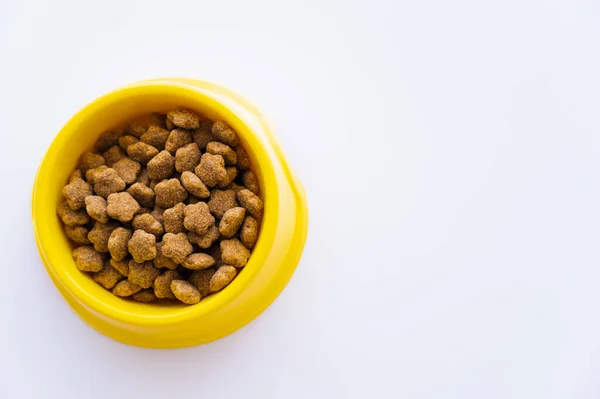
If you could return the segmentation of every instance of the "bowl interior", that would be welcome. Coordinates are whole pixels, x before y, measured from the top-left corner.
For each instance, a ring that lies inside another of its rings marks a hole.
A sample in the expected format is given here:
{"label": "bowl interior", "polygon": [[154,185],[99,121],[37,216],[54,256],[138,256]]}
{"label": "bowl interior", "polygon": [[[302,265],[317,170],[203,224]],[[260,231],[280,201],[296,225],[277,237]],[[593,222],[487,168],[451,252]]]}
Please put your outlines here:
{"label": "bowl interior", "polygon": [[[214,98],[178,84],[153,82],[136,84],[110,93],[96,100],[81,110],[64,126],[51,145],[40,167],[34,188],[33,201],[34,222],[41,254],[47,267],[57,283],[61,284],[78,299],[100,313],[116,317],[126,322],[137,323],[152,319],[153,322],[183,317],[189,317],[210,311],[231,301],[254,279],[260,267],[259,258],[268,252],[263,234],[270,217],[269,190],[264,181],[271,181],[272,169],[267,151],[258,138],[238,116]],[[177,107],[189,108],[212,120],[226,120],[238,133],[241,143],[247,151],[260,184],[265,208],[259,239],[247,265],[230,285],[221,292],[210,296],[193,306],[144,304],[118,298],[93,281],[90,277],[76,268],[71,256],[72,247],[64,232],[62,224],[56,213],[56,207],[62,200],[62,189],[83,152],[91,150],[96,140],[103,132],[120,128],[128,122],[153,112],[164,112]]]}

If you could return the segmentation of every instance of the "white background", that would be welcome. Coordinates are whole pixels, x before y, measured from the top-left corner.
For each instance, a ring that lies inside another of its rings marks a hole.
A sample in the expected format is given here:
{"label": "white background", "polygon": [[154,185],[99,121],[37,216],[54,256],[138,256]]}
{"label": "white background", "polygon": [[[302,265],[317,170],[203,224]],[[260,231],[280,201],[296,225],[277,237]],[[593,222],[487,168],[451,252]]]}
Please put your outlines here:
{"label": "white background", "polygon": [[[600,5],[593,0],[478,0],[246,1],[0,1],[0,175],[1,187],[0,398],[570,398],[600,398]],[[285,291],[265,313],[241,331],[212,344],[183,350],[157,351],[125,346],[103,337],[84,324],[63,301],[43,269],[35,247],[30,220],[30,195],[36,167],[56,132],[82,106],[104,92],[131,81],[160,76],[187,76],[213,81],[239,92],[260,107],[273,121],[289,161],[305,185],[309,199],[310,230],[302,261]]]}

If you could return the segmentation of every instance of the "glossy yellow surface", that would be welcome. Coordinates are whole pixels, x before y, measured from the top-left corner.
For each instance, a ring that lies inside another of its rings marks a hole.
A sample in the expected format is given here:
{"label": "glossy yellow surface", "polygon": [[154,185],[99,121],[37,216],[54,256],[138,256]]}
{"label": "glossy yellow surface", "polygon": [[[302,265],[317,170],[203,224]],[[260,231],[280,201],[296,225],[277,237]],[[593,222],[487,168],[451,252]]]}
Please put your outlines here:
{"label": "glossy yellow surface", "polygon": [[[156,348],[170,348],[191,346],[209,342],[225,336],[244,326],[265,310],[284,288],[298,264],[304,245],[308,226],[307,203],[303,187],[289,168],[270,127],[255,107],[231,91],[210,83],[190,79],[166,78],[134,83],[104,95],[82,109],[60,131],[49,148],[40,166],[34,185],[32,203],[34,231],[39,251],[48,273],[61,293],[74,310],[90,325],[100,332],[118,341],[132,345]],[[142,304],[118,298],[76,268],[71,257],[71,247],[55,210],[62,198],[61,191],[81,153],[92,148],[94,142],[102,132],[122,125],[128,121],[150,112],[163,112],[176,107],[190,108],[213,120],[224,119],[238,132],[242,144],[248,151],[261,186],[265,209],[259,239],[247,265],[228,287],[193,306]]]}

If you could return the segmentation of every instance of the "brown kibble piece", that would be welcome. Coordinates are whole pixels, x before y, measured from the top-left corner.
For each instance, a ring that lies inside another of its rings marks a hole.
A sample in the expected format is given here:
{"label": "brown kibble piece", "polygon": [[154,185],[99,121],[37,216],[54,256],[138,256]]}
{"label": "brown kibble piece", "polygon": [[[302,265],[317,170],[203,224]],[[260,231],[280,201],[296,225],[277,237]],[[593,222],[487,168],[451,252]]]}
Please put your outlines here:
{"label": "brown kibble piece", "polygon": [[65,225],[69,226],[84,225],[88,223],[89,217],[84,210],[72,210],[68,205],[65,200],[58,205],[57,209],[57,213]]}
{"label": "brown kibble piece", "polygon": [[146,289],[132,295],[132,299],[135,301],[143,303],[149,303],[154,302],[157,298],[154,293],[152,289]]}
{"label": "brown kibble piece", "polygon": [[125,154],[118,145],[114,145],[111,147],[106,151],[102,154],[106,162],[106,163],[109,167],[113,167],[113,165],[126,156]]}
{"label": "brown kibble piece", "polygon": [[223,265],[218,269],[212,277],[210,281],[209,286],[211,292],[216,292],[221,290],[231,282],[236,275],[237,271],[235,267],[227,265]]}
{"label": "brown kibble piece", "polygon": [[113,258],[111,259],[110,260],[110,264],[124,276],[128,276],[129,270],[129,260],[127,259],[122,260],[118,261]]}
{"label": "brown kibble piece", "polygon": [[193,270],[205,269],[210,267],[214,265],[215,261],[213,257],[207,254],[203,253],[193,253],[188,256],[182,264],[185,268]]}
{"label": "brown kibble piece", "polygon": [[158,221],[149,213],[145,213],[143,214],[137,215],[133,218],[132,225],[135,230],[143,230],[158,237],[162,235],[164,231],[162,224]]}
{"label": "brown kibble piece", "polygon": [[216,218],[221,219],[226,211],[234,207],[238,207],[238,203],[236,199],[236,192],[232,190],[217,190],[219,189],[211,191],[211,197],[208,204],[210,211]]}
{"label": "brown kibble piece", "polygon": [[220,237],[220,233],[218,228],[216,225],[212,225],[204,235],[200,235],[192,231],[191,230],[188,234],[189,241],[197,245],[203,249],[207,249]]}
{"label": "brown kibble piece", "polygon": [[78,167],[84,175],[89,169],[94,169],[100,166],[105,164],[105,159],[101,155],[89,152],[85,152],[87,153],[82,154],[79,160]]}
{"label": "brown kibble piece", "polygon": [[234,166],[229,166],[231,167],[226,167],[226,169],[227,177],[220,183],[215,187],[219,188],[225,188],[231,184],[237,176],[238,172],[237,168]]}
{"label": "brown kibble piece", "polygon": [[188,131],[181,129],[173,129],[170,133],[167,140],[164,148],[172,154],[175,155],[177,150],[191,143],[192,143],[192,134]]}
{"label": "brown kibble piece", "polygon": [[109,221],[109,217],[107,213],[107,202],[103,197],[92,195],[88,195],[85,199],[86,210],[90,217],[102,223],[106,223]]}
{"label": "brown kibble piece", "polygon": [[159,150],[165,150],[165,144],[170,133],[169,131],[159,126],[155,125],[151,125],[145,133],[141,136],[140,140],[145,143]]}
{"label": "brown kibble piece", "polygon": [[103,223],[96,221],[93,227],[88,234],[88,240],[93,244],[94,248],[97,252],[104,253],[109,252],[108,247],[108,243],[110,236],[114,230],[118,227],[117,223],[111,221],[107,223]]}
{"label": "brown kibble piece", "polygon": [[124,135],[126,136],[121,136],[118,141],[120,148],[125,152],[126,152],[128,147],[140,141],[139,140],[139,139],[132,135]]}
{"label": "brown kibble piece", "polygon": [[160,182],[156,185],[154,190],[156,194],[155,203],[159,206],[165,209],[170,208],[176,205],[177,203],[184,202],[187,197],[187,192],[178,179],[174,178],[169,180]]}
{"label": "brown kibble piece", "polygon": [[107,289],[111,289],[124,277],[118,270],[111,266],[110,261],[106,261],[103,266],[102,270],[92,274],[92,279]]}
{"label": "brown kibble piece", "polygon": [[173,207],[165,210],[163,214],[164,226],[165,232],[172,233],[179,233],[184,232],[184,210],[186,206],[182,203],[178,203]]}
{"label": "brown kibble piece", "polygon": [[139,205],[150,208],[154,207],[154,203],[155,195],[154,191],[146,185],[142,183],[137,182],[127,189],[127,192],[137,201]]}
{"label": "brown kibble piece", "polygon": [[244,189],[247,189],[243,186],[241,186],[235,183],[233,183],[227,188],[234,191],[236,192],[236,193]]}
{"label": "brown kibble piece", "polygon": [[114,193],[109,195],[107,199],[107,212],[110,217],[117,219],[122,222],[128,222],[132,220],[134,216],[140,209],[140,207],[136,200],[127,192],[121,192],[119,193]]}
{"label": "brown kibble piece", "polygon": [[71,209],[76,210],[80,209],[85,206],[85,198],[93,194],[91,185],[81,179],[75,179],[75,180],[63,187],[62,193],[67,203]]}
{"label": "brown kibble piece", "polygon": [[211,293],[210,288],[210,282],[217,269],[213,267],[201,270],[196,270],[192,273],[188,279],[188,281],[194,285],[198,290],[203,298],[207,296]]}
{"label": "brown kibble piece", "polygon": [[193,140],[197,145],[199,149],[205,149],[208,143],[215,140],[212,134],[212,121],[208,120],[200,121],[200,125],[198,129],[194,130],[193,135]]}
{"label": "brown kibble piece", "polygon": [[139,139],[146,131],[145,127],[136,122],[130,122],[126,128],[125,131],[126,134],[133,136]]}
{"label": "brown kibble piece", "polygon": [[185,109],[178,109],[167,112],[167,117],[175,126],[186,129],[196,129],[200,126],[199,123],[199,117],[192,111]]}
{"label": "brown kibble piece", "polygon": [[206,153],[201,156],[200,164],[195,169],[196,175],[209,187],[213,187],[215,186],[227,178],[227,172],[225,168],[225,163],[223,157],[220,155],[215,155]]}
{"label": "brown kibble piece", "polygon": [[256,218],[260,218],[262,215],[263,207],[263,203],[261,199],[255,194],[248,189],[244,189],[237,193],[237,198],[239,202],[250,214]]}
{"label": "brown kibble piece", "polygon": [[211,226],[215,224],[215,219],[211,214],[208,205],[203,202],[197,202],[199,203],[187,205],[184,210],[184,226],[187,230],[196,232],[197,234],[202,235],[206,233]]}
{"label": "brown kibble piece", "polygon": [[245,218],[240,231],[240,239],[244,246],[249,249],[253,249],[253,248],[256,243],[258,236],[258,224],[257,220],[253,217],[248,215]]}
{"label": "brown kibble piece", "polygon": [[200,302],[201,296],[197,288],[192,284],[187,281],[183,280],[172,280],[170,286],[174,296],[182,302],[191,305]]}
{"label": "brown kibble piece", "polygon": [[198,176],[192,172],[188,171],[184,171],[181,175],[181,182],[186,190],[191,194],[196,197],[204,199],[210,197],[210,191]]}
{"label": "brown kibble piece", "polygon": [[227,238],[230,238],[234,236],[242,224],[244,220],[245,213],[245,209],[241,207],[235,207],[226,211],[223,216],[219,224],[219,230],[220,234]]}
{"label": "brown kibble piece", "polygon": [[84,177],[82,172],[80,169],[76,169],[70,174],[69,179],[69,183],[71,183],[77,180],[83,180]]}
{"label": "brown kibble piece", "polygon": [[160,271],[153,266],[153,262],[149,261],[139,263],[132,260],[129,263],[129,271],[128,280],[132,283],[140,286],[145,289],[151,287],[155,279],[160,275]]}
{"label": "brown kibble piece", "polygon": [[109,168],[105,165],[101,165],[97,167],[96,168],[90,169],[85,173],[85,177],[88,183],[92,185],[94,185],[96,176],[99,175],[97,174]]}
{"label": "brown kibble piece", "polygon": [[237,267],[241,267],[245,266],[250,256],[250,252],[239,240],[234,238],[235,239],[225,240],[221,241],[220,246],[222,254],[222,259],[226,264],[231,265]]}
{"label": "brown kibble piece", "polygon": [[142,170],[138,176],[138,177],[136,180],[136,182],[143,184],[147,186],[151,183],[150,178],[149,179],[147,168],[142,168]]}
{"label": "brown kibble piece", "polygon": [[175,168],[178,172],[189,171],[194,171],[195,167],[199,164],[201,157],[201,153],[198,147],[195,143],[191,143],[181,147],[176,150],[175,157]]}
{"label": "brown kibble piece", "polygon": [[65,231],[70,240],[79,245],[86,245],[91,244],[87,237],[87,235],[89,232],[88,228],[84,226],[71,226],[65,225]]}
{"label": "brown kibble piece", "polygon": [[240,145],[235,149],[237,157],[237,166],[241,171],[245,170],[250,169],[251,165],[250,159],[247,153],[244,148]]}
{"label": "brown kibble piece", "polygon": [[121,133],[117,131],[110,131],[102,134],[96,142],[95,147],[96,151],[103,152],[107,150],[111,147],[118,144],[118,139],[121,135]]}
{"label": "brown kibble piece", "polygon": [[236,132],[224,121],[218,121],[213,124],[212,129],[212,133],[215,138],[219,141],[232,147],[238,146],[238,140]]}
{"label": "brown kibble piece", "polygon": [[214,155],[221,155],[224,160],[226,165],[235,165],[237,162],[237,154],[232,148],[227,145],[217,141],[214,141],[207,144],[206,151]]}
{"label": "brown kibble piece", "polygon": [[171,290],[170,285],[173,280],[179,280],[183,277],[175,270],[167,270],[155,279],[153,285],[154,289],[154,293],[157,298],[172,299],[176,299]]}
{"label": "brown kibble piece", "polygon": [[242,180],[244,185],[247,189],[251,191],[255,194],[258,195],[260,191],[260,187],[256,175],[251,171],[246,171],[242,176]]}
{"label": "brown kibble piece", "polygon": [[112,291],[114,295],[121,297],[128,297],[132,295],[137,293],[142,290],[142,287],[132,283],[128,280],[123,280],[116,284]]}
{"label": "brown kibble piece", "polygon": [[195,204],[199,202],[203,202],[202,199],[199,198],[195,196],[189,194],[187,202],[189,204]]}
{"label": "brown kibble piece", "polygon": [[103,269],[104,261],[102,254],[98,253],[92,246],[87,246],[81,246],[72,251],[72,256],[74,261],[77,268],[82,271],[91,272],[97,272]]}
{"label": "brown kibble piece", "polygon": [[126,185],[125,182],[113,168],[107,168],[103,170],[94,174],[94,192],[102,197],[107,198],[110,194],[119,192],[125,189]]}
{"label": "brown kibble piece", "polygon": [[131,145],[127,149],[127,153],[131,159],[135,160],[145,166],[152,158],[158,154],[159,150],[152,146],[141,141]]}
{"label": "brown kibble piece", "polygon": [[163,228],[164,226],[164,209],[160,207],[155,205],[153,211],[152,209],[151,215],[155,217],[154,218],[163,224]]}
{"label": "brown kibble piece", "polygon": [[156,246],[157,248],[157,255],[155,259],[153,261],[154,266],[158,268],[162,268],[165,267],[169,269],[176,269],[178,265],[171,259],[167,257],[162,254],[162,248],[164,244],[163,242],[158,242]]}
{"label": "brown kibble piece", "polygon": [[138,176],[142,169],[140,163],[137,162],[128,157],[124,157],[113,165],[113,169],[115,169],[119,175],[125,182],[127,184],[131,184],[135,182]]}
{"label": "brown kibble piece", "polygon": [[157,255],[156,242],[156,237],[152,234],[146,232],[142,230],[136,230],[133,234],[131,238],[128,243],[128,248],[129,252],[132,256],[134,261],[138,263],[154,259]]}
{"label": "brown kibble piece", "polygon": [[175,263],[180,264],[185,260],[187,256],[193,252],[193,248],[188,239],[185,233],[172,234],[174,233],[166,233],[163,237],[163,245],[161,249],[163,255],[169,258],[175,262]]}
{"label": "brown kibble piece", "polygon": [[132,232],[130,230],[123,227],[117,227],[110,234],[107,246],[112,258],[116,261],[120,261],[126,258],[129,253],[128,250],[128,242],[132,236]]}
{"label": "brown kibble piece", "polygon": [[222,259],[222,252],[220,246],[221,245],[214,245],[208,249],[208,253],[215,259],[216,264],[215,264],[217,268],[223,265],[224,263]]}
{"label": "brown kibble piece", "polygon": [[149,161],[147,165],[149,178],[152,180],[161,180],[170,178],[174,172],[175,168],[175,160],[169,151],[164,150],[159,153],[153,158]]}

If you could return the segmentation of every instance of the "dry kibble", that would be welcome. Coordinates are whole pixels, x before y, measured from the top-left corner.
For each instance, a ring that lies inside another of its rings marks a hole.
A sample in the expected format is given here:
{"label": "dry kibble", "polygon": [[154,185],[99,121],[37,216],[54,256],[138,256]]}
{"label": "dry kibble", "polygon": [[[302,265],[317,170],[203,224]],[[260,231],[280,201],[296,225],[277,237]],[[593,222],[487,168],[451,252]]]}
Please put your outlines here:
{"label": "dry kibble", "polygon": [[132,220],[134,216],[140,209],[138,202],[127,192],[121,192],[119,193],[114,193],[109,195],[107,199],[107,212],[109,216],[122,222],[128,222]]}
{"label": "dry kibble", "polygon": [[200,301],[201,297],[200,293],[196,287],[192,284],[187,281],[183,280],[172,280],[170,286],[174,296],[182,302],[190,305],[198,303]]}
{"label": "dry kibble", "polygon": [[92,185],[95,183],[95,179],[99,172],[101,172],[109,168],[107,167],[109,166],[103,165],[98,166],[98,167],[90,169],[85,172],[85,177],[88,183]]}
{"label": "dry kibble", "polygon": [[175,157],[175,169],[179,172],[190,171],[194,171],[195,167],[199,164],[201,157],[201,153],[199,148],[195,143],[191,143],[181,147],[176,150]]}
{"label": "dry kibble", "polygon": [[219,188],[225,188],[232,184],[234,180],[237,176],[238,172],[237,168],[234,166],[229,166],[231,167],[226,167],[226,169],[227,177],[220,183],[215,187]]}
{"label": "dry kibble", "polygon": [[210,199],[208,204],[210,211],[216,218],[221,219],[226,211],[239,205],[236,199],[236,192],[232,190],[212,190]]}
{"label": "dry kibble", "polygon": [[137,182],[127,189],[127,192],[137,201],[140,206],[151,208],[154,207],[155,194],[153,190],[146,185],[142,183]]}
{"label": "dry kibble", "polygon": [[150,160],[147,165],[148,171],[148,175],[151,180],[161,180],[170,178],[173,174],[175,170],[175,160],[169,151],[163,150]]}
{"label": "dry kibble", "polygon": [[118,139],[121,135],[121,133],[117,131],[110,131],[102,134],[97,141],[95,145],[95,149],[99,152],[103,152],[107,150],[111,147],[118,144]]}
{"label": "dry kibble", "polygon": [[134,261],[138,263],[154,259],[157,255],[156,242],[156,237],[152,234],[146,232],[142,230],[136,230],[128,242],[128,248],[129,252],[132,256]]}
{"label": "dry kibble", "polygon": [[89,272],[97,272],[103,269],[104,261],[103,255],[99,253],[91,246],[81,246],[72,251],[72,256],[76,266],[79,270]]}
{"label": "dry kibble", "polygon": [[199,128],[193,131],[193,140],[197,145],[200,150],[206,148],[207,144],[215,140],[212,134],[212,122],[209,120],[204,120],[200,122]]}
{"label": "dry kibble", "polygon": [[115,169],[119,175],[125,182],[127,184],[131,184],[135,182],[138,176],[141,171],[141,165],[137,162],[128,157],[124,157],[113,165],[113,169]]}
{"label": "dry kibble", "polygon": [[127,153],[130,158],[138,162],[143,165],[145,165],[155,156],[159,153],[159,149],[141,141],[131,145],[127,149]]}
{"label": "dry kibble", "polygon": [[65,200],[58,205],[57,209],[57,213],[65,225],[69,226],[84,225],[88,223],[89,217],[84,210],[72,210],[68,205]]}
{"label": "dry kibble", "polygon": [[138,138],[132,135],[124,135],[119,138],[118,142],[121,149],[125,152],[126,152],[128,147],[133,144],[140,142]]}
{"label": "dry kibble", "polygon": [[155,267],[160,268],[176,269],[178,265],[171,259],[167,257],[162,254],[162,248],[164,244],[163,242],[158,242],[156,246],[157,248],[157,255],[155,259],[154,257],[153,263]]}
{"label": "dry kibble", "polygon": [[183,129],[173,129],[170,133],[167,140],[165,145],[165,149],[174,155],[178,149],[183,147],[191,143],[192,143],[192,135],[190,132]]}
{"label": "dry kibble", "polygon": [[113,258],[110,259],[110,264],[124,276],[128,276],[129,270],[129,259],[126,259],[118,261]]}
{"label": "dry kibble", "polygon": [[63,195],[69,206],[72,210],[77,210],[85,206],[85,198],[93,194],[92,190],[92,186],[88,183],[81,179],[76,179],[65,186],[62,191]]}
{"label": "dry kibble", "polygon": [[173,280],[179,280],[183,277],[175,270],[167,270],[155,279],[153,285],[154,289],[154,293],[157,298],[172,299],[176,299],[171,290],[170,285]]}
{"label": "dry kibble", "polygon": [[187,256],[193,252],[193,248],[188,239],[185,233],[172,234],[174,233],[166,233],[163,237],[162,254],[172,260],[177,264],[181,264],[185,260]]}
{"label": "dry kibble", "polygon": [[154,190],[156,195],[155,201],[157,205],[165,209],[170,208],[177,204],[177,203],[184,202],[187,197],[187,192],[178,179],[173,178],[169,180],[160,182],[156,185]]}
{"label": "dry kibble", "polygon": [[241,207],[235,207],[226,211],[220,221],[219,226],[219,230],[220,234],[227,238],[231,238],[235,235],[242,224],[244,220],[245,213],[245,209]]}
{"label": "dry kibble", "polygon": [[198,290],[203,298],[207,296],[211,293],[210,288],[210,282],[217,269],[213,267],[201,270],[196,270],[192,273],[188,279],[188,281],[194,285]]}
{"label": "dry kibble", "polygon": [[181,182],[185,189],[191,194],[196,197],[203,199],[210,197],[210,191],[197,175],[189,171],[184,171],[181,175]]}
{"label": "dry kibble", "polygon": [[94,169],[100,166],[105,164],[105,159],[101,155],[89,152],[85,152],[79,159],[78,167],[84,175],[89,169]]}
{"label": "dry kibble", "polygon": [[85,199],[86,210],[89,216],[98,221],[102,223],[106,223],[109,221],[109,217],[107,213],[107,201],[103,198],[99,196],[89,195]]}
{"label": "dry kibble", "polygon": [[155,205],[152,212],[151,213],[152,216],[162,224],[164,228],[164,209],[160,207]]}
{"label": "dry kibble", "polygon": [[239,202],[250,214],[256,218],[260,218],[262,215],[263,207],[263,203],[261,199],[255,194],[248,189],[244,189],[237,193],[237,198]]}
{"label": "dry kibble", "polygon": [[94,174],[94,192],[102,197],[107,198],[110,194],[119,192],[125,189],[126,185],[125,182],[113,168],[107,168]]}
{"label": "dry kibble", "polygon": [[[144,207],[141,207],[137,213],[136,212],[136,217],[137,215],[148,214],[152,212],[152,209]],[[134,217],[135,219],[135,216]]]}
{"label": "dry kibble", "polygon": [[206,151],[214,155],[221,155],[224,160],[226,165],[235,165],[237,162],[237,154],[232,148],[227,145],[217,141],[214,141],[207,144]]}
{"label": "dry kibble", "polygon": [[167,112],[167,117],[175,126],[186,129],[196,129],[200,126],[199,123],[199,116],[192,111],[185,109],[178,109]]}
{"label": "dry kibble", "polygon": [[215,138],[219,141],[232,147],[234,147],[239,144],[236,132],[224,121],[218,121],[213,124],[212,129],[212,133]]}
{"label": "dry kibble", "polygon": [[153,262],[147,261],[139,263],[133,260],[129,261],[129,269],[128,280],[132,283],[140,286],[145,289],[151,287],[153,282],[160,274],[160,270],[153,266]]}
{"label": "dry kibble", "polygon": [[108,246],[108,242],[111,235],[114,230],[119,226],[116,222],[110,221],[107,223],[103,223],[96,221],[93,227],[88,234],[88,240],[93,244],[95,251],[103,253],[109,252]]}
{"label": "dry kibble", "polygon": [[237,166],[241,171],[245,170],[250,169],[251,165],[249,156],[245,150],[242,146],[238,146],[235,150],[236,151],[237,159]]}
{"label": "dry kibble", "polygon": [[147,168],[142,168],[142,170],[138,176],[136,182],[143,184],[147,186],[151,183],[150,178],[149,179]]}
{"label": "dry kibble", "polygon": [[215,155],[206,153],[201,156],[200,164],[195,169],[195,173],[202,181],[205,184],[209,187],[213,187],[215,186],[227,178],[227,172],[225,168],[225,163],[223,157],[220,155]]}
{"label": "dry kibble", "polygon": [[249,190],[258,195],[260,191],[260,187],[256,175],[251,171],[246,171],[242,176],[242,180],[245,187]]}
{"label": "dry kibble", "polygon": [[193,253],[188,256],[182,264],[185,268],[196,270],[209,268],[215,264],[214,258],[207,254],[203,253]]}
{"label": "dry kibble", "polygon": [[211,215],[208,205],[203,202],[197,202],[199,203],[187,205],[184,210],[184,226],[187,230],[195,232],[200,235],[204,235],[215,222],[215,218]]}
{"label": "dry kibble", "polygon": [[170,133],[169,131],[159,126],[155,125],[151,125],[145,133],[141,136],[140,140],[145,143],[159,150],[165,150],[165,144]]}
{"label": "dry kibble", "polygon": [[121,297],[128,297],[132,295],[137,293],[142,290],[142,287],[132,283],[128,280],[123,280],[116,284],[112,291],[114,295]]}
{"label": "dry kibble", "polygon": [[154,302],[157,298],[154,293],[152,289],[146,289],[132,295],[132,299],[135,301],[143,303],[149,303]]}
{"label": "dry kibble", "polygon": [[200,235],[192,231],[188,232],[188,237],[189,241],[197,245],[202,249],[207,249],[220,237],[220,233],[218,227],[213,224],[204,235]]}
{"label": "dry kibble", "polygon": [[253,249],[258,237],[258,222],[254,217],[247,215],[244,220],[240,232],[240,239],[244,246],[249,249]]}
{"label": "dry kibble", "polygon": [[209,284],[209,288],[211,292],[215,292],[219,291],[229,284],[237,274],[237,271],[235,267],[227,265],[223,265],[218,269],[212,277]]}
{"label": "dry kibble", "polygon": [[231,265],[235,267],[241,267],[245,266],[247,262],[250,255],[250,251],[237,239],[233,239],[221,241],[220,246],[222,255],[222,259],[225,264]]}
{"label": "dry kibble", "polygon": [[199,202],[203,202],[202,199],[199,198],[195,196],[191,195],[189,195],[187,200],[188,204],[195,204]]}
{"label": "dry kibble", "polygon": [[87,237],[89,231],[87,227],[78,225],[74,226],[70,226],[66,225],[65,227],[65,231],[70,240],[79,245],[84,245],[91,244]]}
{"label": "dry kibble", "polygon": [[69,183],[71,183],[77,180],[83,180],[84,176],[81,170],[80,169],[76,169],[70,174],[69,179]]}
{"label": "dry kibble", "polygon": [[179,233],[184,232],[184,209],[187,207],[182,203],[178,203],[173,207],[165,210],[163,214],[164,226],[165,232],[170,233]]}
{"label": "dry kibble", "polygon": [[126,134],[130,135],[139,139],[146,131],[147,129],[143,126],[136,122],[130,122],[126,128],[125,131]]}
{"label": "dry kibble", "polygon": [[241,186],[235,183],[233,183],[227,188],[234,191],[236,192],[236,193],[246,188],[243,186]]}
{"label": "dry kibble", "polygon": [[106,163],[109,167],[113,167],[113,165],[126,156],[125,154],[118,145],[114,145],[111,147],[106,151],[102,154],[106,162]]}
{"label": "dry kibble", "polygon": [[134,217],[132,223],[134,230],[143,230],[158,237],[160,237],[164,232],[162,224],[158,221],[149,213],[144,213],[146,214],[141,214]]}
{"label": "dry kibble", "polygon": [[132,231],[123,227],[116,227],[111,233],[108,241],[107,246],[112,258],[116,261],[120,261],[126,258],[129,253],[128,248],[128,242],[132,236]]}
{"label": "dry kibble", "polygon": [[107,289],[111,289],[124,277],[118,270],[111,266],[110,261],[106,261],[103,266],[102,270],[92,274],[92,279]]}
{"label": "dry kibble", "polygon": [[223,265],[224,263],[222,259],[222,252],[219,244],[218,244],[211,246],[208,251],[211,256],[215,259],[215,265],[217,268]]}

